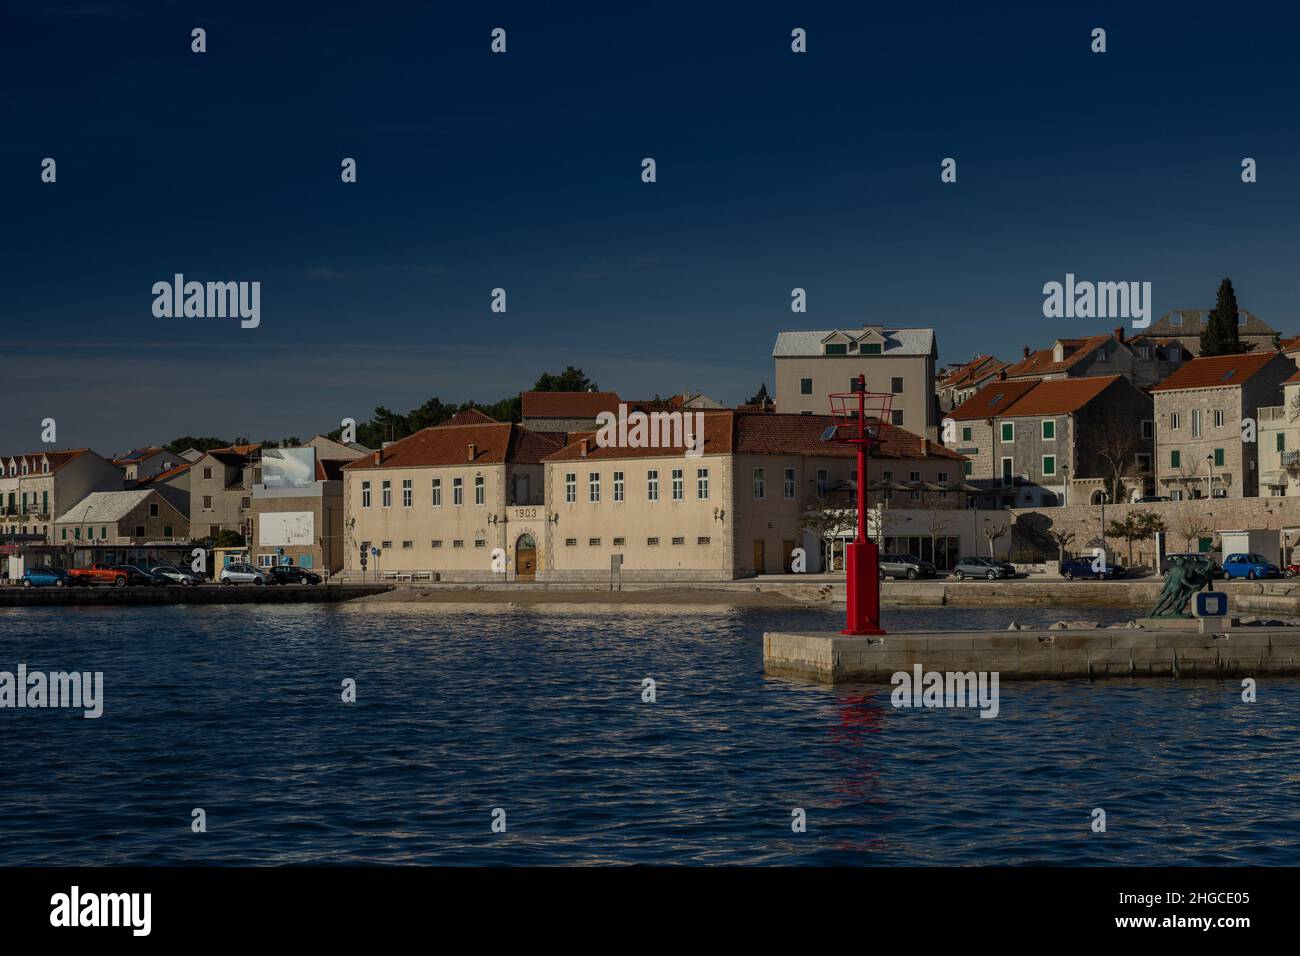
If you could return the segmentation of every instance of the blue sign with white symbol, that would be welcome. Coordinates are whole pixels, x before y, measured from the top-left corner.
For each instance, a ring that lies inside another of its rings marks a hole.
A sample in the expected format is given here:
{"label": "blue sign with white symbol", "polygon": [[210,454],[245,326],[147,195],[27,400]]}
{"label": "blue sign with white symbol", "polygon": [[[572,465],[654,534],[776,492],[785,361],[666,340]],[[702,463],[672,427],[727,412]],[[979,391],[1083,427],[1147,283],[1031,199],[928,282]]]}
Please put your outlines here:
{"label": "blue sign with white symbol", "polygon": [[1228,612],[1228,597],[1225,591],[1201,591],[1196,594],[1193,603],[1193,613],[1196,618],[1217,617],[1225,617]]}

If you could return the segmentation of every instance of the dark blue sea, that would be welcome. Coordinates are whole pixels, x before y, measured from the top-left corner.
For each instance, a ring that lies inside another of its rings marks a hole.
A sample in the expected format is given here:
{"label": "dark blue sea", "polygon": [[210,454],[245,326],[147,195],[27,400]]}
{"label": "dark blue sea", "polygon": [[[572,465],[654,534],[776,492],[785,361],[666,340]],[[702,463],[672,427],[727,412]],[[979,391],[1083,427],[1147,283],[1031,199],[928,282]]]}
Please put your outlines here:
{"label": "dark blue sea", "polygon": [[[1002,682],[1000,716],[982,720],[974,709],[893,709],[887,686],[833,688],[764,677],[760,636],[771,629],[839,629],[842,611],[716,608],[572,609],[348,604],[0,610],[0,669],[103,671],[104,715],[92,721],[76,710],[0,709],[0,865],[195,864],[1126,864],[1300,864],[1300,680],[1262,680],[1256,704],[1243,703],[1238,681]],[[970,629],[1079,618],[1080,611],[944,609],[889,610],[888,627]],[[341,702],[343,679],[356,680],[357,702]],[[1106,833],[1089,829],[1094,807],[1106,812]],[[193,809],[206,811],[207,832],[191,832]],[[806,812],[807,832],[791,832],[793,809]],[[642,702],[644,678],[656,681],[656,703]],[[506,831],[491,832],[495,808],[504,810]],[[1102,612],[1107,623],[1129,615]]]}

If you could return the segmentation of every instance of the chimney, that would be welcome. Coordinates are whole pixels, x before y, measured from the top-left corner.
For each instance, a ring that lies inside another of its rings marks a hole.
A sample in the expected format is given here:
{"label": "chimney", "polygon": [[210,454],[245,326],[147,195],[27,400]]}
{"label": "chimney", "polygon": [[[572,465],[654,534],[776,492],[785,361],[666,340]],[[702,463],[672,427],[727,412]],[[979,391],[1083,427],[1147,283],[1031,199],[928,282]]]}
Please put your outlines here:
{"label": "chimney", "polygon": [[475,459],[477,454],[478,448],[476,443],[470,442],[472,443],[468,443],[468,461],[472,463]]}
{"label": "chimney", "polygon": [[927,437],[922,439],[920,452],[922,457],[928,457],[930,452],[930,439]]}
{"label": "chimney", "polygon": [[1005,368],[1001,368],[998,373],[998,381],[1007,381],[1007,373]]}
{"label": "chimney", "polygon": [[374,465],[378,466],[382,460],[382,450],[376,450],[373,455],[373,459]]}
{"label": "chimney", "polygon": [[586,458],[588,454],[588,439],[584,438],[580,440],[580,457]]}
{"label": "chimney", "polygon": [[1028,359],[1031,353],[1030,348],[1027,345],[1022,347],[1023,358]]}
{"label": "chimney", "polygon": [[1116,327],[1113,332],[1114,339],[1118,342],[1122,344],[1125,342],[1125,335],[1123,327]]}

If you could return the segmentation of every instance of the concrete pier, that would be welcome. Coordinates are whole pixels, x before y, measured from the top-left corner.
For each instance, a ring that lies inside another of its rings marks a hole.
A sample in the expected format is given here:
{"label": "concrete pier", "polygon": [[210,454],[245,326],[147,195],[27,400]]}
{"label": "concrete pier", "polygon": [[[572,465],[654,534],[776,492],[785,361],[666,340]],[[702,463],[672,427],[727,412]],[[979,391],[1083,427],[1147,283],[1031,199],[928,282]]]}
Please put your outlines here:
{"label": "concrete pier", "polygon": [[1240,677],[1300,673],[1300,627],[1208,625],[1202,634],[1199,621],[1160,621],[1152,626],[1084,629],[950,632],[904,632],[876,637],[853,637],[823,632],[771,632],[764,634],[764,666],[768,674],[831,683],[888,683],[894,673],[922,665],[926,671],[998,671],[1000,680],[1128,677]]}
{"label": "concrete pier", "polygon": [[296,603],[321,603],[346,601],[391,590],[389,585],[353,585],[323,584],[319,585],[234,586],[204,585],[189,587],[126,587],[26,588],[11,586],[0,589],[0,607],[49,606],[201,604]]}

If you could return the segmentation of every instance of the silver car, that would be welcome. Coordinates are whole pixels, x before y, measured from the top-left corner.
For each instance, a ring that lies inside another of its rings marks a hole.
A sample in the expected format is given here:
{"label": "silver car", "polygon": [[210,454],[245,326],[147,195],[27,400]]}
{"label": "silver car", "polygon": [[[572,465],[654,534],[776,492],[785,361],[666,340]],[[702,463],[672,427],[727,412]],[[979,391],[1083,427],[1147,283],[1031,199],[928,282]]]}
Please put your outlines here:
{"label": "silver car", "polygon": [[880,580],[890,577],[898,578],[904,577],[910,580],[915,580],[919,577],[934,577],[936,573],[934,564],[909,554],[882,553],[879,557]]}
{"label": "silver car", "polygon": [[262,585],[266,583],[267,575],[258,569],[246,564],[232,564],[222,568],[218,576],[221,585],[228,585],[246,583],[251,583],[255,585]]}
{"label": "silver car", "polygon": [[195,574],[170,565],[164,565],[151,568],[151,573],[166,578],[169,582],[186,586],[190,586],[200,583],[200,578]]}

